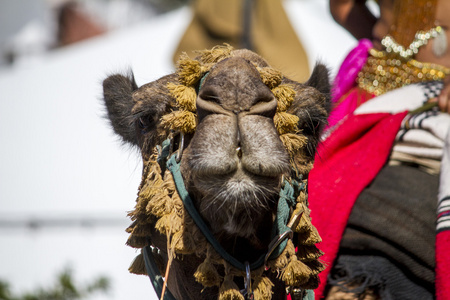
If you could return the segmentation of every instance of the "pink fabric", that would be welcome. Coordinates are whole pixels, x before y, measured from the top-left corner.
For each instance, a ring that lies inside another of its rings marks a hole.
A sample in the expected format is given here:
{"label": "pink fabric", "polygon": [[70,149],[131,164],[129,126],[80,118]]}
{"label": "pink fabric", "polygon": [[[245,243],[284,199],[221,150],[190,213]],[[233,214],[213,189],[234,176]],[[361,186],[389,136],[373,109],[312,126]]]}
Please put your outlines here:
{"label": "pink fabric", "polygon": [[347,56],[344,60],[337,74],[333,84],[332,93],[332,101],[335,107],[331,113],[328,122],[330,127],[334,126],[337,122],[354,110],[356,107],[356,99],[347,97],[342,101],[340,102],[341,98],[351,90],[351,88],[355,87],[358,74],[366,62],[369,54],[369,51],[373,46],[370,40],[362,39],[358,44]]}
{"label": "pink fabric", "polygon": [[316,226],[323,240],[319,247],[325,254],[320,258],[329,266],[319,274],[320,282],[319,288],[315,290],[315,299],[319,299],[323,296],[326,280],[337,254],[341,238],[354,203],[360,193],[374,178],[385,164],[396,136],[406,112],[393,115],[385,113],[358,115],[351,115],[334,131],[332,135],[319,146],[314,166],[309,175],[309,206],[311,210],[312,223]]}
{"label": "pink fabric", "polygon": [[374,96],[373,94],[369,93],[358,88],[354,86],[346,95],[345,100],[338,104],[338,105],[330,114],[328,118],[328,122],[329,124],[327,128],[331,128],[337,124],[343,119],[347,116],[353,113],[356,109],[358,107],[363,103],[373,98]]}

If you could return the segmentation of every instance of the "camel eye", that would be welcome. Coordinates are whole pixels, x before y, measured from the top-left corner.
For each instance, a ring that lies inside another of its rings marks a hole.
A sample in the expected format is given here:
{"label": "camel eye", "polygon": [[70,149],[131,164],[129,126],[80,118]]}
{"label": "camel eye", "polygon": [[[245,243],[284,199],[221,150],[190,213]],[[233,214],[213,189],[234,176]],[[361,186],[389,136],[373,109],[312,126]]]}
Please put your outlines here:
{"label": "camel eye", "polygon": [[140,119],[139,117],[138,124],[141,129],[147,128],[146,127],[146,125],[142,117]]}
{"label": "camel eye", "polygon": [[147,115],[139,118],[137,124],[141,131],[145,133],[146,132],[154,126],[155,122],[154,118],[151,116]]}

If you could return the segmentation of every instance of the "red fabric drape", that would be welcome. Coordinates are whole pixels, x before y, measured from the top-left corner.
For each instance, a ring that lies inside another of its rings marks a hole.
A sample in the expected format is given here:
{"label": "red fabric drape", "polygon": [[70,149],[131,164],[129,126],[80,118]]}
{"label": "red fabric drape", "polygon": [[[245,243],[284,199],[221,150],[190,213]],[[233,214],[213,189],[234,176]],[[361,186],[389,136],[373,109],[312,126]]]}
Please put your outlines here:
{"label": "red fabric drape", "polygon": [[319,276],[321,282],[319,288],[315,290],[315,299],[322,299],[327,277],[332,267],[347,221],[354,203],[361,192],[376,176],[388,159],[396,135],[407,112],[392,115],[387,113],[382,113],[359,115],[350,115],[332,135],[319,146],[314,167],[309,175],[309,206],[311,210],[312,223],[318,229],[323,241],[318,247],[325,253],[321,258],[328,266]]}

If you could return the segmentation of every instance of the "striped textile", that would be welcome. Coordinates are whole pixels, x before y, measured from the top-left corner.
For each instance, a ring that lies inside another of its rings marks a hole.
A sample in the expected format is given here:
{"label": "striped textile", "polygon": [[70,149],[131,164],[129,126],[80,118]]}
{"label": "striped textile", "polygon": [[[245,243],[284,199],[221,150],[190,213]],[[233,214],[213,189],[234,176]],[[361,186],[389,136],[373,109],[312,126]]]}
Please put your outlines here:
{"label": "striped textile", "polygon": [[436,229],[437,233],[438,233],[445,230],[450,230],[450,196],[446,196],[448,197],[445,197],[439,201],[438,209],[437,214],[438,212]]}
{"label": "striped textile", "polygon": [[444,231],[450,230],[450,129],[449,129],[445,140],[445,144],[443,148],[443,153],[441,166],[440,183],[439,193],[438,197],[439,199],[437,211],[437,223],[436,227],[437,233]]}

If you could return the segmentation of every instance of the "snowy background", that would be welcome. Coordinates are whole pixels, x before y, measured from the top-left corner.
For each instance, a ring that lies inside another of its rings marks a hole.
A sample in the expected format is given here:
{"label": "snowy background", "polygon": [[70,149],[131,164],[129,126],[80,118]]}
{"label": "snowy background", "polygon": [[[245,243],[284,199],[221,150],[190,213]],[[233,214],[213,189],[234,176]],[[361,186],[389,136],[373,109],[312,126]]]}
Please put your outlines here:
{"label": "snowy background", "polygon": [[[103,35],[70,45],[49,50],[53,41],[48,32],[53,25],[49,21],[48,1],[35,1],[3,0],[0,4],[0,51],[15,51],[16,55],[13,62],[3,59],[0,63],[0,278],[9,281],[14,292],[28,291],[40,286],[47,286],[65,266],[71,266],[78,282],[85,282],[99,275],[106,275],[111,279],[112,289],[108,295],[94,295],[90,299],[156,299],[148,278],[129,274],[127,268],[136,254],[135,250],[124,245],[128,235],[124,231],[128,224],[126,212],[133,208],[141,173],[141,164],[139,154],[120,144],[105,120],[101,99],[101,82],[108,74],[132,68],[139,86],[173,71],[172,55],[191,17],[190,7],[183,7],[164,13],[140,10],[139,15],[129,13],[135,8],[130,1],[109,1],[121,4],[104,11],[102,22],[110,29]],[[335,23],[329,13],[327,0],[286,0],[283,4],[308,54],[311,66],[319,59],[331,66],[333,74],[345,55],[357,42]],[[35,12],[29,14],[16,5],[20,2],[35,3]],[[124,11],[131,17],[124,18]]]}

